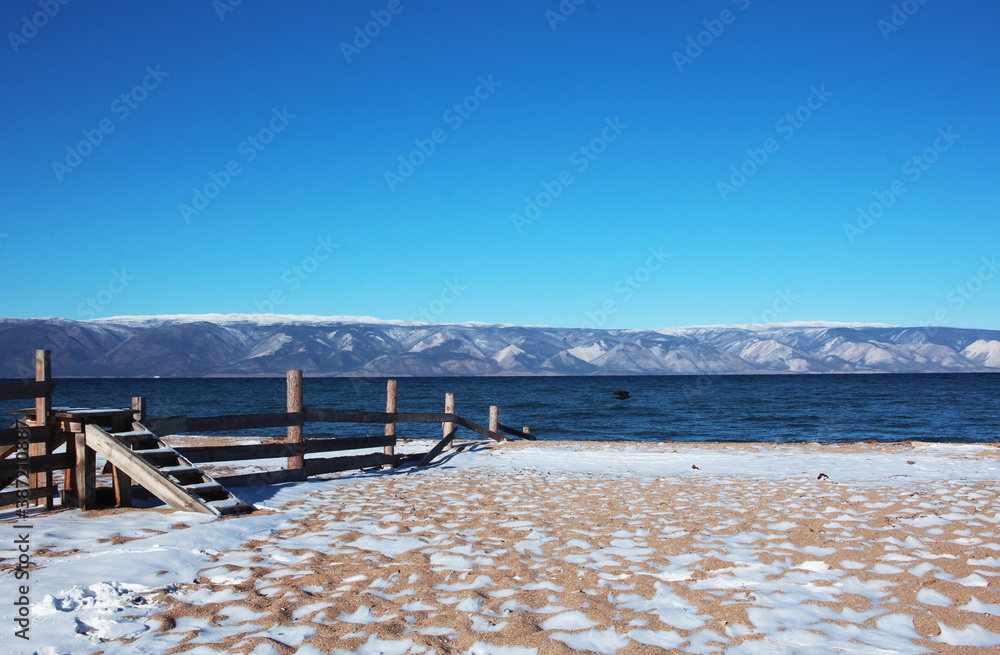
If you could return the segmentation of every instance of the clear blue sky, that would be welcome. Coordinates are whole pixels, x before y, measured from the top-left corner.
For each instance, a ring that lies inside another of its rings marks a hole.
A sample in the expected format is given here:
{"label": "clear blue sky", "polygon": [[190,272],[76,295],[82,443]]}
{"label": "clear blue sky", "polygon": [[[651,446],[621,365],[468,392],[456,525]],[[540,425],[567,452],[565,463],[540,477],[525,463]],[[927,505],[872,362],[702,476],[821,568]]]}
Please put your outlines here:
{"label": "clear blue sky", "polygon": [[374,2],[156,1],[129,3],[6,0],[0,7],[0,123],[3,127],[0,167],[0,315],[14,317],[263,312],[628,328],[802,320],[854,321],[1000,328],[1000,273],[985,264],[999,257],[1000,49],[996,36],[1000,6],[968,0],[909,0],[894,18],[893,2],[809,3],[717,0],[693,3],[565,1],[526,2]]}

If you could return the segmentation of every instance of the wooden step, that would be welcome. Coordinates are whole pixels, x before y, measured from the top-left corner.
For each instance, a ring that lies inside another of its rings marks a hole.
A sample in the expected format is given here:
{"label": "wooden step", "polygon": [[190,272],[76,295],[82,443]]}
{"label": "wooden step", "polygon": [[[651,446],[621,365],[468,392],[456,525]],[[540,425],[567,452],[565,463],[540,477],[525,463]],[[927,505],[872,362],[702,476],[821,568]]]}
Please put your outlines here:
{"label": "wooden step", "polygon": [[168,475],[178,476],[195,475],[204,476],[203,472],[198,468],[190,465],[178,465],[176,466],[164,466],[158,467],[161,473]]}
{"label": "wooden step", "polygon": [[139,449],[131,451],[147,460],[158,459],[164,459],[169,456],[175,459],[175,462],[180,455],[172,449],[168,448],[153,448],[151,449]]}
{"label": "wooden step", "polygon": [[205,503],[214,509],[224,516],[252,511],[252,507],[234,497],[212,501]]}
{"label": "wooden step", "polygon": [[151,432],[144,430],[140,431],[111,432],[109,433],[117,439],[124,442],[142,438],[147,438],[157,440],[156,435]]}
{"label": "wooden step", "polygon": [[[111,464],[175,509],[215,514],[220,516],[251,512],[256,508],[237,497],[139,423],[135,422],[132,430],[115,433],[109,433],[94,425],[86,425],[87,444],[105,456]],[[144,442],[140,448],[130,449],[126,444]]]}
{"label": "wooden step", "polygon": [[190,492],[199,494],[207,492],[211,492],[221,490],[225,490],[222,485],[214,481],[206,482],[182,485],[184,489]]}

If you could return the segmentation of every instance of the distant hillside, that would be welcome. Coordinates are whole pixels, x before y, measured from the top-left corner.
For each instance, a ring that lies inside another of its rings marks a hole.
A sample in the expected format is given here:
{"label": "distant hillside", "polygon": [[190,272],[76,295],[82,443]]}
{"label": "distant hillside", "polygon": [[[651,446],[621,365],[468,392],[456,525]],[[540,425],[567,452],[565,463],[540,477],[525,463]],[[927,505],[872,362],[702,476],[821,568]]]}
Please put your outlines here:
{"label": "distant hillside", "polygon": [[1000,371],[1000,331],[970,329],[810,323],[757,326],[675,328],[662,330],[604,330],[477,324],[424,324],[366,318],[253,315],[123,317],[85,321],[58,319],[0,319],[0,377],[32,377],[34,349],[52,349],[54,376],[178,377],[283,375],[287,369],[301,369],[308,375],[344,376],[567,375],[929,372],[969,372]]}

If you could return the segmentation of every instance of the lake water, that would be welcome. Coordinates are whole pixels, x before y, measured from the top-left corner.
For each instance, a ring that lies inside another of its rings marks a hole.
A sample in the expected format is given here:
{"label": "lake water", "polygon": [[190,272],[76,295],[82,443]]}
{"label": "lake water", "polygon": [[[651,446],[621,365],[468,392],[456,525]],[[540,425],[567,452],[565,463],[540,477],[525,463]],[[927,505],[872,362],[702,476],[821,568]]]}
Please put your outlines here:
{"label": "lake water", "polygon": [[[490,405],[500,405],[500,422],[516,429],[526,425],[541,440],[583,440],[819,442],[919,440],[923,441],[1000,442],[1000,374],[928,374],[924,375],[818,375],[566,377],[534,378],[399,378],[398,411],[443,412],[445,392],[456,393],[456,413],[485,426]],[[205,416],[283,411],[285,407],[285,379],[61,379],[54,396],[55,406],[96,407],[125,407],[133,396],[146,396],[149,416]],[[305,378],[304,393],[306,407],[379,411],[385,410],[385,379]],[[353,436],[382,433],[378,425],[306,424],[306,436]],[[440,425],[402,424],[396,427],[400,438],[440,437]],[[240,433],[277,437],[284,429]],[[0,403],[4,412],[31,402]],[[626,389],[632,397],[620,401],[612,392]],[[473,433],[461,429],[458,437],[473,437]]]}

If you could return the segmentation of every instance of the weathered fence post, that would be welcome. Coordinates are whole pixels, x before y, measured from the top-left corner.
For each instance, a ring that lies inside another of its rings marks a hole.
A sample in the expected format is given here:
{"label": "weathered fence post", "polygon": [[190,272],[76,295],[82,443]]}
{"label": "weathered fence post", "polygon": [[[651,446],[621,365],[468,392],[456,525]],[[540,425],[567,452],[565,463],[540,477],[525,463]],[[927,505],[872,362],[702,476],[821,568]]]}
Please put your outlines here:
{"label": "weathered fence post", "polygon": [[[288,370],[286,380],[287,405],[285,410],[289,413],[297,413],[303,410],[302,370]],[[286,468],[294,470],[300,470],[304,468],[304,453],[303,426],[288,426],[286,442],[297,452],[287,458]]]}
{"label": "weathered fence post", "polygon": [[[36,381],[51,381],[51,353],[47,350],[36,350],[35,370],[36,374]],[[40,426],[48,426],[50,413],[52,408],[51,399],[51,394],[44,396],[36,397],[35,408],[35,425]],[[29,445],[29,456],[35,457],[52,454],[52,436],[50,431],[43,443],[34,443]],[[52,485],[52,471],[30,474],[29,488],[48,487]],[[46,510],[53,510],[53,496],[45,496],[45,504]],[[41,498],[35,500],[36,506],[41,504]]]}
{"label": "weathered fence post", "polygon": [[[113,477],[113,483],[117,507],[132,507],[132,478],[117,467],[113,467],[112,473]],[[142,422],[145,418],[146,414],[146,399],[143,397],[133,397],[131,401],[132,417],[132,421]]]}
{"label": "weathered fence post", "polygon": [[75,442],[76,465],[75,470],[78,507],[82,510],[93,509],[96,502],[96,452],[86,446],[86,421],[80,424],[80,431],[71,435]]}
{"label": "weathered fence post", "polygon": [[133,420],[140,422],[144,421],[146,417],[146,397],[133,397],[131,406],[133,415]]}
{"label": "weathered fence post", "polygon": [[[397,392],[398,384],[396,379],[391,379],[387,381],[386,413],[395,413],[397,409]],[[395,422],[385,423],[385,437],[395,437]],[[392,445],[386,445],[384,448],[384,454],[390,456],[395,455],[395,438]]]}
{"label": "weathered fence post", "polygon": [[491,432],[498,433],[499,431],[499,406],[490,406],[489,413],[489,429]]}
{"label": "weathered fence post", "polygon": [[[455,393],[446,393],[445,398],[445,407],[444,412],[448,414],[455,414]],[[454,428],[454,422],[443,422],[442,425],[443,438],[448,436]]]}

